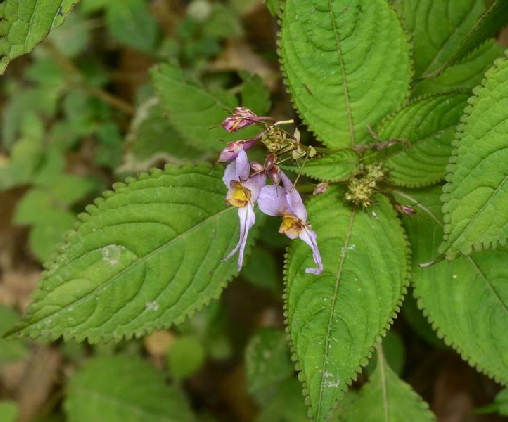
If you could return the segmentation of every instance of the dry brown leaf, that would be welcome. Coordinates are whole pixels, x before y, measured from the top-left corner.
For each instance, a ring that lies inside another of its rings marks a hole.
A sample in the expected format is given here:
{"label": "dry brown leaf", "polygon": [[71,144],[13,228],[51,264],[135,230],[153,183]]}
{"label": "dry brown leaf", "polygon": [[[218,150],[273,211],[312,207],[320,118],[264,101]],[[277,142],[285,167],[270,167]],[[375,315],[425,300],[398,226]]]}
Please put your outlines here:
{"label": "dry brown leaf", "polygon": [[272,91],[276,89],[278,80],[280,76],[276,70],[271,67],[270,63],[254,53],[250,45],[245,42],[240,40],[230,39],[226,44],[220,56],[210,65],[209,69],[216,71],[231,71],[244,70],[260,76],[263,81]]}
{"label": "dry brown leaf", "polygon": [[171,346],[175,340],[175,336],[172,332],[164,330],[165,331],[158,331],[154,332],[150,335],[144,339],[144,345],[147,352],[150,355],[157,358],[160,357],[164,357]]}
{"label": "dry brown leaf", "polygon": [[4,272],[0,280],[0,304],[1,304],[11,307],[17,307],[19,310],[24,311],[30,301],[30,296],[41,276],[41,271],[33,269],[34,270],[8,271]]}

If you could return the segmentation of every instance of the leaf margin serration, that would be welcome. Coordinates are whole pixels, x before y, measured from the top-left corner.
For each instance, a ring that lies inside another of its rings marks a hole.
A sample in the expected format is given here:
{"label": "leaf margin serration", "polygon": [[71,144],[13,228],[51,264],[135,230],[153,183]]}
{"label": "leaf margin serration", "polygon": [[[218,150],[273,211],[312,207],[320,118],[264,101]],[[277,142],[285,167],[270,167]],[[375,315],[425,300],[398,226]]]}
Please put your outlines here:
{"label": "leaf margin serration", "polygon": [[[25,318],[30,316],[30,308],[38,298],[44,296],[43,284],[53,271],[58,269],[59,259],[64,257],[66,247],[78,234],[77,230],[96,214],[101,212],[101,207],[104,207],[108,198],[115,195],[129,190],[130,185],[139,181],[166,175],[170,171],[175,172],[181,170],[213,171],[214,167],[208,163],[201,163],[197,165],[189,163],[182,165],[167,164],[163,169],[153,168],[148,171],[140,173],[134,177],[128,177],[122,182],[117,182],[113,184],[111,189],[105,191],[91,203],[85,207],[85,211],[78,214],[73,228],[65,233],[63,239],[55,248],[49,260],[43,264],[44,268],[34,290],[31,294],[30,304],[22,321],[4,334],[4,338],[27,338],[54,341],[61,337],[64,341],[75,340],[80,342],[85,340],[91,344],[108,341],[118,342],[135,338],[140,338],[158,329],[166,328],[177,325],[196,314],[212,301],[219,298],[227,284],[237,275],[236,270],[221,282],[215,295],[200,301],[194,309],[183,314],[169,323],[155,323],[128,334],[114,335],[108,335],[102,334],[95,337],[84,335],[64,333],[56,334],[49,332],[38,333],[35,324],[27,324]],[[244,255],[247,257],[252,250],[254,239],[258,233],[260,225],[259,224],[251,229]]]}
{"label": "leaf margin serration", "polygon": [[[398,301],[395,305],[392,314],[388,317],[385,325],[377,334],[366,356],[360,358],[354,370],[354,375],[343,383],[342,382],[341,393],[337,398],[335,402],[335,407],[356,379],[355,376],[358,376],[371,359],[377,345],[381,343],[400,312],[405,297],[408,292],[411,280],[411,270],[412,252],[410,242],[401,220],[390,203],[390,207],[393,217],[397,219],[400,232],[403,236],[404,240],[404,247],[406,254],[406,267],[405,276],[401,288],[401,293]],[[290,282],[288,272],[290,253],[292,246],[288,245],[284,254],[283,275],[283,282],[284,288],[282,296],[284,325],[290,352],[291,359],[294,363],[298,378],[302,387],[302,395],[308,408],[307,413],[308,417],[312,418],[310,399],[306,378],[300,366],[296,348],[292,340],[288,318],[287,287]],[[319,199],[319,197],[313,197],[306,202],[306,206]],[[329,419],[334,409],[332,408],[326,410]],[[366,210],[351,209],[354,212],[366,212]],[[384,196],[386,195],[378,194]]]}
{"label": "leaf margin serration", "polygon": [[459,152],[463,135],[473,110],[479,100],[479,95],[486,87],[488,76],[499,68],[499,65],[508,61],[508,50],[505,50],[504,55],[495,60],[492,66],[486,71],[481,83],[472,90],[472,94],[468,99],[468,103],[464,109],[459,123],[456,127],[455,136],[452,142],[452,152],[446,170],[445,184],[443,185],[441,198],[443,219],[443,240],[437,252],[448,260],[452,260],[459,255],[469,255],[474,252],[479,252],[489,249],[495,249],[499,246],[503,246],[507,244],[508,239],[495,239],[486,244],[482,241],[473,242],[465,248],[448,253],[451,246],[448,242],[449,236],[452,229],[451,224],[451,216],[447,209],[448,200],[452,197],[452,180],[455,169],[459,166],[458,162]]}

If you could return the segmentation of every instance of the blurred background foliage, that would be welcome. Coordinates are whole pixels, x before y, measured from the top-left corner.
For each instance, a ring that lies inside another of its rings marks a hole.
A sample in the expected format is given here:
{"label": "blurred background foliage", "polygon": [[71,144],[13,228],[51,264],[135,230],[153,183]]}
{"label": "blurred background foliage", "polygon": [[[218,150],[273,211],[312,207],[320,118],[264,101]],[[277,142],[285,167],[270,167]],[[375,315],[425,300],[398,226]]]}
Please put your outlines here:
{"label": "blurred background foliage", "polygon": [[[237,101],[256,111],[282,119],[296,118],[280,76],[276,51],[278,1],[238,0],[215,1],[141,0],[82,0],[59,27],[30,54],[14,60],[1,80],[0,217],[0,335],[13,325],[19,318],[42,271],[41,263],[51,258],[53,248],[73,225],[77,213],[112,184],[140,171],[170,163],[213,161],[227,140],[227,134],[218,137],[199,121],[215,117],[185,113],[178,90],[185,80],[234,106]],[[98,345],[0,340],[0,421],[72,421],[217,421],[300,422],[308,418],[283,327],[282,290],[282,266],[286,237],[262,236],[241,274],[217,301],[180,326],[154,333],[145,339]],[[440,421],[502,421],[496,411],[508,416],[508,394],[487,378],[471,368],[437,336],[408,294],[401,314],[382,343],[386,362],[428,402]],[[170,62],[181,69],[170,82],[174,85],[174,98],[158,98],[148,70],[158,62]],[[375,368],[375,355],[352,389],[358,389]],[[262,230],[273,234],[275,221],[269,219]]]}

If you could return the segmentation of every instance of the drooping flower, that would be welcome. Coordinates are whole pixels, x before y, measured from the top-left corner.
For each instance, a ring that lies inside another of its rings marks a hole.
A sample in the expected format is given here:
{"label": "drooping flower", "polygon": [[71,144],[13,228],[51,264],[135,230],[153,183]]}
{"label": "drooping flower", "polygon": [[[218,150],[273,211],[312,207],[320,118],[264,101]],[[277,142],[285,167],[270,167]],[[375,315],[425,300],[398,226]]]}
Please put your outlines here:
{"label": "drooping flower", "polygon": [[261,211],[266,214],[272,216],[282,216],[282,223],[279,230],[280,233],[284,234],[293,240],[298,237],[303,241],[311,248],[314,262],[318,268],[306,268],[306,273],[318,275],[322,273],[323,267],[321,256],[317,244],[317,235],[311,228],[310,224],[307,220],[307,212],[300,195],[292,183],[284,173],[280,171],[280,175],[283,186],[271,185],[262,188],[258,198],[258,205]]}
{"label": "drooping flower", "polygon": [[226,131],[230,132],[234,132],[242,128],[256,123],[275,120],[271,117],[265,116],[257,116],[256,114],[246,107],[236,107],[233,111],[232,115],[225,118],[221,125]]}
{"label": "drooping flower", "polygon": [[236,159],[240,151],[246,151],[250,149],[254,145],[258,138],[257,136],[253,138],[248,140],[240,140],[229,143],[226,148],[222,150],[219,157],[218,162],[230,162]]}
{"label": "drooping flower", "polygon": [[238,270],[242,269],[244,251],[246,244],[249,230],[255,224],[255,217],[254,206],[259,196],[261,189],[266,184],[266,175],[258,173],[251,175],[250,170],[251,165],[248,160],[246,152],[241,150],[234,161],[227,166],[222,180],[229,189],[226,198],[227,202],[238,209],[238,214],[240,225],[240,236],[237,244],[233,250],[226,256],[223,261],[230,259],[234,254],[238,252]]}

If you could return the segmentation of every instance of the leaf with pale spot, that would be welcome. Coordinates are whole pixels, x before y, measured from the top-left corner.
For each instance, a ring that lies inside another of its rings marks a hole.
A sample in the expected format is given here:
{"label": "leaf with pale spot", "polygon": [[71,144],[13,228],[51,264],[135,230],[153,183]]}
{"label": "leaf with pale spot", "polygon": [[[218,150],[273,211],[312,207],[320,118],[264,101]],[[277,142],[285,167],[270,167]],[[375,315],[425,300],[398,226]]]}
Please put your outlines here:
{"label": "leaf with pale spot", "polygon": [[310,408],[309,412],[315,422],[324,421],[366,360],[379,337],[388,327],[398,308],[407,284],[408,260],[408,249],[405,236],[399,221],[388,200],[380,195],[376,196],[376,204],[365,211],[351,209],[337,199],[345,193],[333,187],[326,193],[309,201],[308,212],[312,227],[317,232],[317,240],[323,260],[324,270],[320,276],[305,274],[304,270],[312,265],[312,258],[308,246],[297,239],[290,247],[286,265],[286,286],[285,303],[288,327],[295,357]]}
{"label": "leaf with pale spot", "polygon": [[[87,208],[88,213],[80,216],[81,224],[69,234],[48,268],[22,323],[10,331],[21,335],[54,339],[60,336],[82,340],[86,338],[92,342],[144,335],[156,329],[179,323],[218,296],[226,284],[237,271],[236,257],[226,262],[220,262],[236,244],[239,234],[237,208],[227,208],[224,203],[226,188],[221,180],[222,170],[203,166],[178,168],[169,165],[165,171],[157,170],[116,186],[114,192],[106,192],[104,197]],[[252,241],[256,231],[254,227],[249,236]]]}

